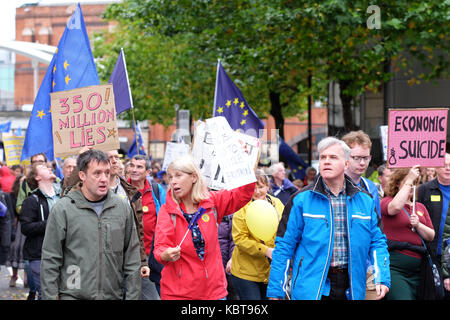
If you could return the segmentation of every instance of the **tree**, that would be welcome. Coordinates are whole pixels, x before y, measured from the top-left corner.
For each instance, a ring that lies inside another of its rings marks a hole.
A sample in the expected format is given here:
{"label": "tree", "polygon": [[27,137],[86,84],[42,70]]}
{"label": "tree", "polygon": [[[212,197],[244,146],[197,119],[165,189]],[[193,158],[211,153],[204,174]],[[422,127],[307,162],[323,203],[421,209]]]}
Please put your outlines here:
{"label": "tree", "polygon": [[[317,2],[301,0],[241,0],[219,1],[189,0],[172,1],[156,0],[148,1],[128,0],[109,6],[105,16],[119,22],[116,31],[105,40],[101,38],[96,56],[105,57],[115,46],[118,53],[119,44],[125,48],[131,81],[139,117],[151,119],[155,122],[170,123],[175,113],[160,110],[172,110],[175,103],[190,109],[195,118],[211,116],[216,62],[219,57],[230,76],[240,88],[249,103],[262,119],[269,113],[273,116],[280,135],[284,136],[284,118],[288,116],[304,116],[308,95],[315,100],[325,97],[327,84],[331,80],[339,82],[346,130],[355,129],[351,109],[359,95],[368,90],[376,90],[393,76],[388,67],[391,63],[411,75],[410,84],[439,77],[448,77],[449,53],[448,28],[449,2],[437,0],[425,1],[377,1],[376,5],[380,8],[381,29],[369,29],[367,22],[372,13],[366,10],[374,1],[362,0],[328,0]],[[415,79],[406,52],[429,70]],[[101,62],[108,72],[114,63],[112,57]],[[308,76],[312,85],[308,87]]]}
{"label": "tree", "polygon": [[[258,1],[228,1],[207,3],[203,1],[143,1],[130,0],[123,3],[111,5],[106,12],[107,19],[117,19],[119,26],[107,42],[104,35],[95,47],[100,46],[94,53],[102,58],[116,46],[115,52],[119,51],[118,43],[132,47],[125,49],[128,61],[136,59],[129,68],[130,81],[136,85],[133,89],[133,96],[141,108],[140,116],[145,116],[158,121],[170,121],[173,116],[167,113],[157,114],[151,111],[170,108],[175,102],[190,109],[195,117],[207,117],[211,115],[214,89],[216,61],[220,58],[228,73],[240,88],[249,103],[262,119],[269,113],[273,115],[281,136],[284,136],[284,117],[296,115],[302,116],[306,107],[306,96],[312,94],[316,99],[326,96],[324,81],[314,81],[314,87],[307,91],[307,76],[310,72],[301,54],[294,46],[295,40],[285,37],[291,26],[283,24],[283,16],[289,13],[282,8]],[[144,73],[155,75],[157,79],[163,78],[165,82],[155,81],[143,82],[139,80]],[[109,75],[113,58],[103,60],[102,65],[106,66],[104,76]],[[156,51],[160,53],[157,59],[145,50],[154,51],[149,45],[159,46]],[[138,48],[138,42],[146,43],[145,47]],[[138,97],[145,97],[152,101],[142,101]],[[152,65],[162,63],[164,69]],[[136,63],[136,61],[148,61],[144,64]],[[320,76],[316,73],[314,79]],[[170,90],[164,87],[170,85]]]}

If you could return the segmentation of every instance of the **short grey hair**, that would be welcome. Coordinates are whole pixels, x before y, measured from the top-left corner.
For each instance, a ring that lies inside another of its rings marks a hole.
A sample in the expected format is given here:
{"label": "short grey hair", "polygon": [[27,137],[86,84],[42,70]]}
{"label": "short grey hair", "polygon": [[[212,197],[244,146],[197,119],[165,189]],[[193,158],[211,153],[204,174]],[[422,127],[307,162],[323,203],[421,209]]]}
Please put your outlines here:
{"label": "short grey hair", "polygon": [[279,162],[278,163],[272,164],[269,169],[268,172],[269,170],[269,175],[271,175],[272,176],[274,172],[278,170],[278,168],[282,168],[285,169],[284,165],[282,164],[284,163]]}
{"label": "short grey hair", "polygon": [[326,149],[334,145],[340,145],[342,149],[344,156],[345,160],[349,160],[351,152],[351,150],[345,142],[334,137],[326,137],[320,141],[317,147],[319,155]]}

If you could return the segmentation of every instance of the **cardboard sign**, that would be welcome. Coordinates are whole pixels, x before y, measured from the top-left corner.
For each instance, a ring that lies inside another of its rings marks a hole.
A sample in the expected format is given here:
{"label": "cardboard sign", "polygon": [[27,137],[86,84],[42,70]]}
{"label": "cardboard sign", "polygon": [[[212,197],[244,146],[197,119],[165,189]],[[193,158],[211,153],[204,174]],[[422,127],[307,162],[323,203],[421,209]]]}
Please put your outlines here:
{"label": "cardboard sign", "polygon": [[387,160],[387,156],[388,132],[388,126],[386,125],[384,125],[379,127],[380,131],[381,143],[382,144],[383,158],[384,162],[388,161]]}
{"label": "cardboard sign", "polygon": [[166,147],[163,164],[162,166],[162,170],[166,171],[169,165],[172,161],[185,154],[189,154],[190,150],[190,146],[188,144],[184,143],[179,143],[167,142]]}
{"label": "cardboard sign", "polygon": [[393,109],[389,110],[388,135],[388,148],[387,163],[389,168],[400,168],[411,167],[417,164],[423,167],[444,167],[446,149],[447,123],[448,108],[436,109]]}
{"label": "cardboard sign", "polygon": [[223,117],[216,117],[211,119],[206,119],[206,125],[203,121],[198,121],[195,126],[194,138],[192,149],[192,156],[206,179],[209,187],[214,190],[227,189],[231,189],[255,181],[254,174],[254,168],[258,163],[261,146],[259,139],[239,132],[233,131]]}
{"label": "cardboard sign", "polygon": [[24,143],[25,136],[17,136],[11,133],[3,133],[2,136],[7,166],[18,165],[21,163],[20,161],[22,150]]}
{"label": "cardboard sign", "polygon": [[195,124],[194,136],[192,148],[192,154],[194,161],[199,168],[205,179],[209,188],[213,190],[220,190],[226,188],[225,182],[221,173],[220,166],[217,160],[215,151],[210,132],[207,131],[206,123],[198,120]]}
{"label": "cardboard sign", "polygon": [[234,189],[252,182],[257,181],[254,173],[254,168],[248,153],[245,152],[246,145],[244,142],[240,142],[236,133],[231,128],[227,121],[224,117],[215,117],[206,120],[207,126],[210,133],[215,150],[217,159],[222,172],[224,181],[228,190]]}
{"label": "cardboard sign", "polygon": [[111,84],[107,84],[51,93],[51,102],[52,124],[55,157],[64,157],[77,154],[80,149],[86,146],[91,146],[96,149],[107,151],[119,149],[119,142],[118,129],[114,99],[113,88]]}

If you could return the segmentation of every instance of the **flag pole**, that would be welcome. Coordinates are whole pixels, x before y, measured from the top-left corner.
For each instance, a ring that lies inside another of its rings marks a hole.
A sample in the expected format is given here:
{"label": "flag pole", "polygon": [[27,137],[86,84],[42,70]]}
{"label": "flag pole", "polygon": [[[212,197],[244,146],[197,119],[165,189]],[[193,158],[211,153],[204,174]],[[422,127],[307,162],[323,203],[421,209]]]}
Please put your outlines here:
{"label": "flag pole", "polygon": [[125,72],[127,84],[129,92],[130,99],[131,105],[132,118],[134,129],[135,139],[136,141],[137,153],[139,156],[139,143],[138,139],[137,134],[136,124],[134,111],[133,102],[129,80],[126,63],[125,56],[123,49],[122,47],[121,49],[121,53],[122,55]]}
{"label": "flag pole", "polygon": [[218,81],[219,72],[220,64],[220,59],[218,59],[216,75],[216,80],[215,89],[214,98],[213,113],[213,117],[215,112],[217,105],[216,107],[217,101],[216,102],[217,97]]}
{"label": "flag pole", "polygon": [[131,108],[132,116],[132,118],[134,129],[135,138],[137,151],[138,156],[140,154],[139,151],[139,143],[138,139],[139,140],[137,136],[137,125],[135,120],[134,109],[135,108]]}

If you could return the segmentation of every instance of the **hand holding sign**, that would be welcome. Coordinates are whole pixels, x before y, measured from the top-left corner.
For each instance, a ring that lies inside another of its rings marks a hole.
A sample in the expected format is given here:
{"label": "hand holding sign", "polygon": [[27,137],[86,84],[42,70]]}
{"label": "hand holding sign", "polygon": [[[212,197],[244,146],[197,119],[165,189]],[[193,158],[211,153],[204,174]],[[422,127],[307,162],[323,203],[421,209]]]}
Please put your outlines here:
{"label": "hand holding sign", "polygon": [[105,85],[93,86],[64,91],[60,91],[51,93],[51,99],[52,129],[54,137],[54,149],[55,157],[63,157],[77,154],[81,148],[89,147],[107,151],[119,148],[117,119],[116,116],[112,84]]}

